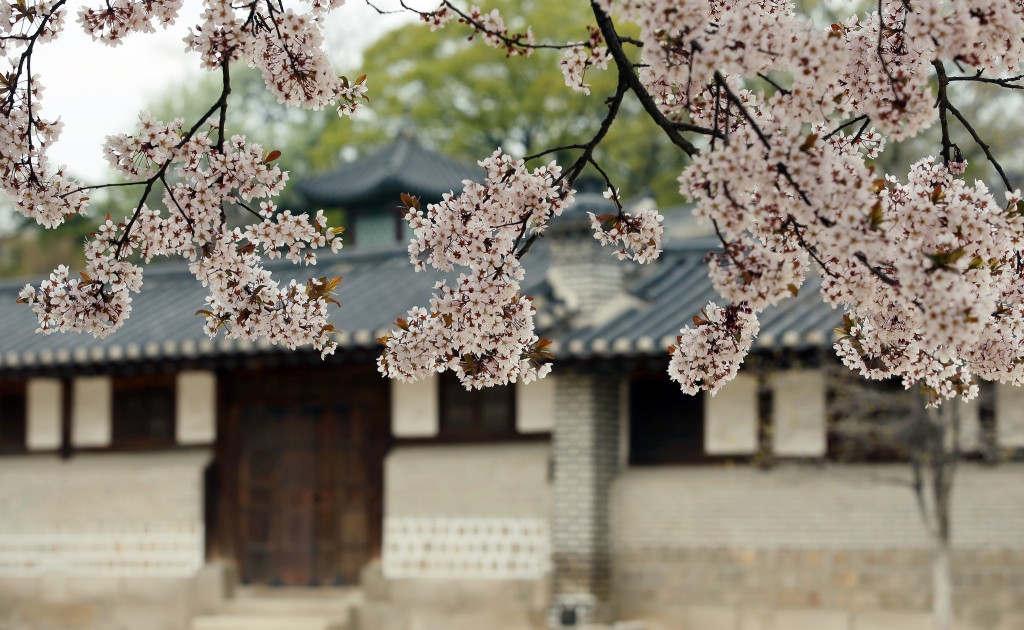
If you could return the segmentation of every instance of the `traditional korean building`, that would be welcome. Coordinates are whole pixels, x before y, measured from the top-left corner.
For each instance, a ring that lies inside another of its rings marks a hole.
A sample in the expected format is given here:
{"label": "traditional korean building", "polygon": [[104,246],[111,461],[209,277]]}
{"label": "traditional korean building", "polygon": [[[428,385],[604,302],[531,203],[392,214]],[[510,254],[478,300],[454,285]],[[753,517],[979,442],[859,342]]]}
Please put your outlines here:
{"label": "traditional korean building", "polygon": [[[837,313],[821,304],[812,278],[797,297],[767,314],[747,368],[716,397],[682,395],[665,374],[666,350],[683,322],[715,296],[702,261],[714,242],[696,235],[684,215],[671,215],[663,259],[647,267],[620,264],[589,235],[584,212],[608,210],[599,192],[584,192],[528,257],[525,293],[534,297],[543,334],[556,340],[557,368],[541,382],[469,393],[446,376],[414,384],[389,383],[376,372],[377,338],[411,306],[426,303],[438,274],[411,271],[396,207],[399,191],[434,199],[481,173],[430,152],[408,134],[367,159],[298,185],[314,206],[345,209],[351,238],[341,254],[322,256],[316,274],[344,275],[336,318],[340,348],[333,357],[205,336],[194,312],[203,305],[204,290],[179,263],[151,267],[125,328],[106,340],[76,335],[37,335],[32,311],[13,302],[22,282],[0,285],[0,628],[195,630],[522,629],[633,621],[631,628],[855,630],[926,627],[930,596],[928,542],[910,490],[891,481],[908,477],[902,463],[836,464],[829,403],[834,388],[826,369]],[[966,451],[953,499],[957,609],[965,629],[1024,628],[1024,395],[1001,386],[964,414]],[[981,453],[999,453],[999,465],[982,463]],[[281,277],[307,272],[280,265]]]}

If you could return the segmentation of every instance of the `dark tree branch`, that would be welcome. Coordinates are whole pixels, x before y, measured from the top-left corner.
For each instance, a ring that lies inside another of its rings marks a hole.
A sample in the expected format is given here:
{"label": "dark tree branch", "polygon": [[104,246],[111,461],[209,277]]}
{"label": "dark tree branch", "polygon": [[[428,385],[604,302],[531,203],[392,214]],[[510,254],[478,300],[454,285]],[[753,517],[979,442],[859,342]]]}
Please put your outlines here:
{"label": "dark tree branch", "polygon": [[667,118],[655,102],[653,98],[643,85],[632,66],[632,62],[622,47],[620,38],[610,17],[605,13],[596,0],[591,0],[591,5],[596,21],[620,75],[639,100],[644,109],[652,119],[665,133],[671,142],[693,158],[699,151],[695,145],[681,135],[681,131],[693,131],[701,133],[709,130],[699,131],[695,128],[685,128]]}
{"label": "dark tree branch", "polygon": [[[981,137],[964,115],[949,101],[945,86],[948,81],[943,64],[939,61],[932,62],[938,76],[940,88],[939,97],[940,119],[944,110],[953,115],[969,133],[975,142],[982,150],[990,164],[995,168],[1007,190],[1011,191],[1015,189],[998,161],[992,152],[990,147]],[[948,131],[943,129],[943,150],[947,152]],[[944,154],[948,162],[949,156]]]}

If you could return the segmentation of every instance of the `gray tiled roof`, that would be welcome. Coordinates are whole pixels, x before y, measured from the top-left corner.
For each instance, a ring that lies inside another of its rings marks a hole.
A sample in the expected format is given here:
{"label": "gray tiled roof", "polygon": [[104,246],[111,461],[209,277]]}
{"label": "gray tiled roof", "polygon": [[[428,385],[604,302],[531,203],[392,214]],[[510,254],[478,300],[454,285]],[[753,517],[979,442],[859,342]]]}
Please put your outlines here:
{"label": "gray tiled roof", "polygon": [[[724,300],[715,293],[703,259],[709,251],[717,248],[718,242],[712,239],[692,239],[666,247],[659,262],[646,269],[627,289],[638,300],[635,305],[606,322],[574,330],[559,340],[558,355],[581,357],[664,353],[667,346],[674,343],[680,328],[711,300],[723,305]],[[832,344],[833,328],[841,321],[841,315],[822,301],[819,291],[820,278],[810,274],[798,295],[762,313],[760,332],[754,344],[754,349],[781,347],[804,349]]]}
{"label": "gray tiled roof", "polygon": [[[36,335],[36,321],[30,307],[14,303],[22,282],[0,284],[0,370],[71,364],[91,364],[132,360],[165,360],[271,350],[268,345],[206,337],[196,310],[203,307],[206,290],[189,274],[183,263],[172,262],[147,268],[142,292],[133,299],[133,312],[121,330],[102,340],[79,334]],[[713,290],[702,258],[717,245],[713,240],[693,239],[668,246],[659,262],[645,266],[633,265],[626,289],[633,295],[632,306],[604,322],[557,334],[551,329],[558,357],[662,355],[681,327],[710,300],[722,301]],[[334,323],[341,331],[339,352],[376,347],[376,339],[413,305],[427,306],[433,286],[443,275],[432,271],[414,273],[401,246],[373,250],[344,250],[340,254],[323,256],[316,267],[296,267],[278,262],[273,265],[279,280],[327,275],[344,275],[337,294],[342,305],[334,310]],[[764,312],[755,348],[786,347],[801,349],[831,345],[833,327],[839,323],[841,315],[820,301],[818,277],[810,276],[798,296]],[[567,327],[551,314],[566,310],[552,301],[553,292],[546,279],[550,258],[547,244],[543,238],[524,260],[528,274],[523,293],[537,298],[543,321],[562,331]]]}
{"label": "gray tiled roof", "polygon": [[466,165],[429,150],[422,146],[411,133],[403,133],[399,138],[376,153],[330,172],[314,176],[298,183],[298,190],[315,206],[348,207],[378,200],[383,196],[392,195],[397,199],[399,191],[423,197],[426,201],[436,201],[449,191],[462,189],[462,182],[467,179],[480,180],[484,171],[478,167]]}
{"label": "gray tiled roof", "polygon": [[[142,292],[134,297],[130,316],[121,329],[105,339],[98,339],[86,334],[36,334],[36,317],[30,307],[15,302],[18,291],[25,282],[0,283],[0,370],[74,363],[85,364],[128,360],[169,359],[269,350],[272,346],[228,339],[221,336],[211,340],[202,331],[202,318],[194,313],[204,306],[206,291],[181,262],[170,262],[146,268]],[[427,306],[433,286],[443,275],[433,271],[414,273],[403,246],[368,251],[344,250],[337,255],[325,254],[316,267],[298,267],[278,262],[270,266],[280,280],[328,275],[345,277],[336,294],[341,306],[333,309],[333,321],[342,332],[338,339],[341,350],[372,347],[393,321],[414,306]],[[542,293],[547,261],[546,248],[539,248],[530,258],[528,280],[524,288],[527,294]]]}

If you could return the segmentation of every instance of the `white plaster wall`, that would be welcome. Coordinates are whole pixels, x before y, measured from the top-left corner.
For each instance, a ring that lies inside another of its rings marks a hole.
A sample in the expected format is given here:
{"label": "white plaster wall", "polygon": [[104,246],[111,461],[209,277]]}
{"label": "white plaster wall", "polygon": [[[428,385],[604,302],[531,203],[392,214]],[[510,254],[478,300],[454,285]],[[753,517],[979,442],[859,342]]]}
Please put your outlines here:
{"label": "white plaster wall", "polygon": [[[665,467],[657,469],[629,469],[618,477],[612,487],[612,539],[614,548],[659,547],[709,548],[732,546],[744,548],[853,549],[931,548],[911,490],[901,483],[911,481],[908,465],[842,465],[826,466],[790,464],[764,471],[748,467]],[[953,540],[957,548],[1024,549],[1024,463],[1003,464],[993,467],[963,462],[958,469],[953,495]]]}
{"label": "white plaster wall", "polygon": [[550,486],[548,479],[549,444],[544,443],[507,444],[425,445],[396,447],[385,458],[385,517],[424,517],[447,516],[478,517],[529,517],[548,518],[550,502]]}
{"label": "white plaster wall", "polygon": [[73,382],[72,433],[72,445],[79,447],[103,447],[111,444],[112,422],[112,386],[110,376],[90,376],[88,377],[76,377]]}
{"label": "white plaster wall", "polygon": [[1024,388],[1003,384],[996,384],[996,407],[995,411],[996,419],[997,441],[999,446],[1009,448],[1017,448],[1024,447]]}
{"label": "white plaster wall", "polygon": [[705,451],[710,455],[734,455],[756,453],[758,446],[758,378],[753,375],[740,373],[714,396],[704,395]]}
{"label": "white plaster wall", "polygon": [[203,563],[203,472],[210,454],[192,451],[187,453],[83,454],[64,460],[54,456],[15,456],[0,459],[0,506],[4,506],[0,526],[0,575],[34,575],[48,573],[83,575],[149,576],[191,576]]}
{"label": "white plaster wall", "polygon": [[47,378],[33,378],[28,381],[26,393],[27,399],[27,420],[26,445],[31,450],[46,450],[59,448],[61,444],[61,425],[63,388],[60,380]]}
{"label": "white plaster wall", "polygon": [[824,372],[816,369],[799,369],[778,372],[773,375],[773,423],[772,446],[774,454],[780,456],[817,457],[825,455],[827,446],[826,427],[826,393]]}
{"label": "white plaster wall", "polygon": [[392,419],[392,433],[395,437],[406,438],[433,437],[439,433],[439,380],[437,375],[411,383],[404,383],[393,379],[390,383]]}
{"label": "white plaster wall", "polygon": [[179,444],[209,444],[214,442],[216,437],[216,374],[209,371],[184,371],[177,374],[176,387],[176,439]]}
{"label": "white plaster wall", "polygon": [[516,429],[521,433],[528,433],[549,432],[553,430],[555,409],[555,382],[557,376],[549,375],[543,379],[527,384],[516,382],[515,389]]}

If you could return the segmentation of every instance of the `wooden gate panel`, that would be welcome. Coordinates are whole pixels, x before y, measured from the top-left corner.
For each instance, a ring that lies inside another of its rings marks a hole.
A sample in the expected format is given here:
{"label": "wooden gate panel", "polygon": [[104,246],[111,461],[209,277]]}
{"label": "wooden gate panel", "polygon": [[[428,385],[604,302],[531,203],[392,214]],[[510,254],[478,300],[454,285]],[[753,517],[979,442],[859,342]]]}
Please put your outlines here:
{"label": "wooden gate panel", "polygon": [[383,494],[383,458],[390,438],[386,384],[370,372],[344,376],[323,369],[305,372],[239,374],[225,385],[225,417],[217,467],[222,478],[219,538],[214,547],[233,551],[243,582],[276,585],[333,585],[358,583],[361,568],[380,552]]}

